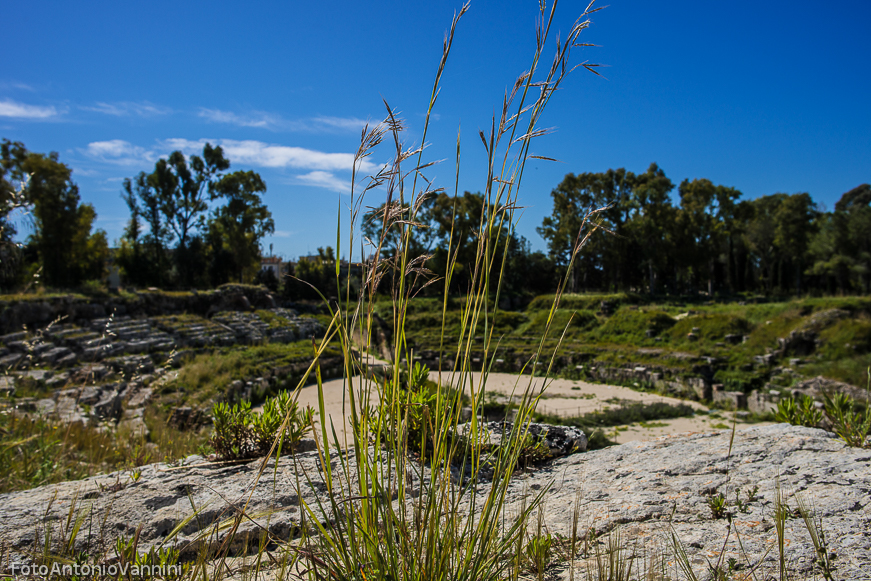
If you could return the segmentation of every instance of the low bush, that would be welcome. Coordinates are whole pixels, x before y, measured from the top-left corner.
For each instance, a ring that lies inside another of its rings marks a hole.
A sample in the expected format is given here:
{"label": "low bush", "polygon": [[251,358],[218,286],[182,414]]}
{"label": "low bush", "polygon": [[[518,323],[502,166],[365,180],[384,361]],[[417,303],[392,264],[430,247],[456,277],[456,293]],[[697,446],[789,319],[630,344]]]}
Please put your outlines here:
{"label": "low bush", "polygon": [[798,401],[792,398],[784,398],[779,401],[775,417],[777,421],[809,427],[818,427],[823,418],[823,411],[815,407],[814,399],[808,396],[804,396]]}
{"label": "low bush", "polygon": [[[214,431],[210,443],[216,454],[222,460],[233,460],[259,457],[268,454],[278,439],[278,451],[292,450],[313,426],[313,409],[301,410],[288,392],[282,392],[278,396],[268,399],[259,415],[252,410],[250,402],[246,401],[232,404],[225,402],[216,403],[213,408]],[[289,417],[288,425],[282,430],[282,422]]]}
{"label": "low bush", "polygon": [[871,433],[871,407],[857,402],[847,394],[841,393],[824,393],[823,398],[823,410],[818,409],[813,398],[804,395],[797,401],[792,398],[784,398],[778,404],[778,408],[775,416],[777,421],[810,427],[817,427],[824,425],[832,430],[848,445],[854,447],[870,447],[868,438]]}
{"label": "low bush", "polygon": [[850,446],[857,447],[864,447],[868,445],[867,439],[871,429],[871,407],[865,407],[864,411],[859,411],[855,401],[848,395],[841,393],[831,394],[824,394],[824,402],[826,415],[831,422],[833,431]]}

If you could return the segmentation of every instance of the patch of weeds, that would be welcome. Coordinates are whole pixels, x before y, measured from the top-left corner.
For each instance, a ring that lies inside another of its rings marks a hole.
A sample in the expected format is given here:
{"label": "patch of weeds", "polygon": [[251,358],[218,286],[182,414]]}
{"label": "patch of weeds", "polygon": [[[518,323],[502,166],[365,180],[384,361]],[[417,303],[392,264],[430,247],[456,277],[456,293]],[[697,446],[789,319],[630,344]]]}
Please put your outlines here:
{"label": "patch of weeds", "polygon": [[[223,397],[227,386],[236,380],[248,380],[269,375],[275,370],[285,370],[288,374],[293,367],[305,368],[312,358],[311,340],[301,340],[283,344],[268,344],[245,347],[222,348],[196,355],[180,369],[176,378],[163,386],[162,393],[168,394],[177,393],[183,398],[186,404],[195,407]],[[320,359],[340,355],[336,349],[328,347]]]}
{"label": "patch of weeds", "polygon": [[790,397],[784,397],[779,401],[775,415],[776,421],[809,427],[817,427],[823,419],[823,410],[816,408],[814,399],[806,395],[802,395],[798,402],[794,399]]}
{"label": "patch of weeds", "polygon": [[723,341],[726,335],[743,335],[749,333],[753,327],[746,319],[734,314],[700,314],[687,317],[680,320],[669,330],[668,335],[675,341],[686,341],[689,333],[693,333],[697,341],[706,342],[714,342]]}
{"label": "patch of weeds", "polygon": [[552,548],[554,540],[551,534],[545,533],[532,536],[525,546],[524,551],[531,570],[540,577],[546,571],[550,564],[551,558]]}
{"label": "patch of weeds", "polygon": [[[214,430],[210,443],[218,457],[223,460],[232,460],[258,457],[267,454],[278,438],[279,450],[285,452],[293,449],[306,433],[312,429],[313,409],[301,410],[288,392],[283,392],[276,397],[267,400],[262,413],[258,415],[252,411],[250,402],[245,401],[235,404],[220,402],[213,407],[214,423]],[[284,430],[280,429],[286,417],[290,418],[287,426]]]}
{"label": "patch of weeds", "polygon": [[[627,304],[638,304],[644,301],[640,296],[631,293],[595,294],[567,293],[560,296],[560,306],[565,309],[582,310],[598,310],[604,301],[611,304],[615,308]],[[536,296],[528,305],[528,310],[549,310],[554,301],[555,295],[551,294]]]}
{"label": "patch of weeds", "polygon": [[609,342],[638,344],[651,342],[646,333],[650,331],[656,336],[671,328],[677,323],[674,318],[659,310],[644,311],[632,310],[624,308],[611,317],[595,331],[595,335],[598,339]]}
{"label": "patch of weeds", "polygon": [[749,504],[757,499],[757,495],[760,487],[757,485],[746,492],[744,499],[741,496],[741,487],[735,489],[735,505],[738,511],[742,513],[749,513],[750,511]]}
{"label": "patch of weeds", "polygon": [[[561,334],[563,329],[568,328],[567,332],[568,336],[577,336],[578,332],[594,328],[600,323],[594,312],[588,311],[582,311],[560,308],[555,312],[550,328],[558,329]],[[550,314],[549,310],[539,310],[537,311],[529,311],[528,321],[517,329],[515,334],[522,336],[542,336]]]}
{"label": "patch of weeds", "polygon": [[857,409],[856,402],[848,395],[841,393],[837,393],[832,395],[824,394],[824,405],[827,418],[831,421],[833,431],[851,447],[864,447],[868,445],[867,440],[871,427],[871,406],[865,408],[864,412]]}
{"label": "patch of weeds", "polygon": [[588,436],[588,450],[594,450],[601,449],[615,445],[616,443],[608,438],[604,431],[600,429],[594,429]]}
{"label": "patch of weeds", "polygon": [[267,310],[256,310],[255,313],[263,323],[267,324],[271,328],[280,328],[288,326],[291,323],[286,318],[271,311]]}
{"label": "patch of weeds", "polygon": [[728,502],[722,493],[717,493],[716,495],[712,495],[707,498],[706,502],[711,512],[711,519],[721,519],[728,516]]}
{"label": "patch of weeds", "polygon": [[655,421],[651,422],[641,421],[638,425],[643,428],[648,429],[664,427],[668,427],[669,425],[668,423]]}
{"label": "patch of weeds", "polygon": [[711,425],[711,428],[716,429],[731,429],[732,426],[729,425],[721,422],[718,422]]}
{"label": "patch of weeds", "polygon": [[821,519],[817,517],[811,506],[809,506],[802,496],[796,495],[798,510],[805,524],[812,541],[816,554],[814,562],[825,580],[830,581],[834,581],[834,573],[837,567],[834,562],[837,558],[837,554],[830,552],[825,532],[822,527]]}

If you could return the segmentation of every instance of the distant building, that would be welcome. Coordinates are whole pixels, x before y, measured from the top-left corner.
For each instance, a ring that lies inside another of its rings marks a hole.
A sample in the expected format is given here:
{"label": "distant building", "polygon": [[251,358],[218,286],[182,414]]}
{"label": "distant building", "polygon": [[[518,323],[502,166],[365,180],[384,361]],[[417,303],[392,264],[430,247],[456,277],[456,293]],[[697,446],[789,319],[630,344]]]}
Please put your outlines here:
{"label": "distant building", "polygon": [[280,280],[282,275],[283,268],[285,264],[279,257],[271,256],[266,257],[262,257],[260,262],[261,270],[271,270],[277,279]]}

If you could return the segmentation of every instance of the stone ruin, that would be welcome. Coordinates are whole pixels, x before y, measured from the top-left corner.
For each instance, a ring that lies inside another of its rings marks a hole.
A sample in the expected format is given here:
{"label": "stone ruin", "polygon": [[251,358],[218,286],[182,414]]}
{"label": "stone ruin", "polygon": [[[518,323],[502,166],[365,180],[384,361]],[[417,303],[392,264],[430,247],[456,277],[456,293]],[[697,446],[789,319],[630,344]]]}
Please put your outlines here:
{"label": "stone ruin", "polygon": [[[144,411],[159,383],[168,379],[167,372],[189,355],[214,347],[285,343],[322,335],[323,327],[316,319],[298,314],[295,310],[277,307],[255,311],[219,311],[208,318],[184,313],[147,316],[124,315],[84,319],[79,317],[74,324],[62,320],[38,329],[21,331],[0,336],[0,398],[6,398],[21,411],[37,413],[65,421],[123,428],[135,432],[145,432]],[[260,383],[269,382],[267,378],[256,378],[227,388],[250,398],[252,390],[263,389]],[[176,418],[180,428],[205,421],[198,409]],[[33,388],[51,392],[51,396],[39,399],[30,397],[12,397],[16,392]]]}

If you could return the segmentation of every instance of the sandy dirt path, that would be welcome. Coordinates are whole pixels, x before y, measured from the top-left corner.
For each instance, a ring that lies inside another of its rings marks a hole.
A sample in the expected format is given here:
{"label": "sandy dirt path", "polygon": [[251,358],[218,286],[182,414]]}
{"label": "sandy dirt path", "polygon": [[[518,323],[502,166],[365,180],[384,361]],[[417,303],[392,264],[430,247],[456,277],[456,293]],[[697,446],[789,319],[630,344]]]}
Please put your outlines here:
{"label": "sandy dirt path", "polygon": [[[591,383],[578,380],[554,379],[548,381],[537,409],[542,412],[566,416],[574,416],[619,405],[618,400],[648,403],[659,401],[673,404],[686,403],[699,412],[691,417],[661,420],[608,429],[606,433],[610,439],[619,443],[637,440],[649,440],[663,435],[731,428],[732,420],[731,413],[723,412],[709,414],[708,409],[700,403],[635,391],[626,387]],[[332,423],[341,442],[350,435],[348,430],[350,414],[345,379],[336,379],[324,383],[325,412]],[[490,373],[485,390],[485,397],[504,402],[512,400],[519,401],[520,396],[529,384],[530,377],[506,373]],[[473,371],[462,382],[458,376],[442,373],[442,381],[457,386],[462,384],[466,393],[470,395],[480,389],[481,374]],[[298,401],[302,407],[311,406],[318,410],[318,394],[316,384],[301,388]],[[535,390],[541,390],[542,378],[534,378],[532,385]],[[360,388],[360,377],[355,377],[352,382],[356,391]],[[438,380],[437,372],[430,375],[432,380]],[[745,424],[738,422],[739,429]]]}

